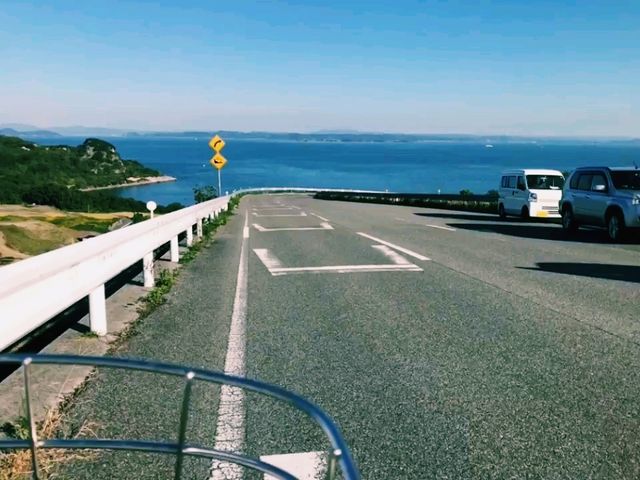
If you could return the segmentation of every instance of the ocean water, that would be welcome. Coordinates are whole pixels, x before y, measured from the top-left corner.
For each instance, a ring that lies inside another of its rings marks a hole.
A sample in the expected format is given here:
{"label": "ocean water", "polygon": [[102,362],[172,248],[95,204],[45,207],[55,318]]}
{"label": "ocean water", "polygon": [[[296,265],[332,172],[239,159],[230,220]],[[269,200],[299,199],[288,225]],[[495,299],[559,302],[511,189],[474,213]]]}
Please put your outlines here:
{"label": "ocean water", "polygon": [[[487,148],[484,144],[464,142],[366,143],[297,142],[228,139],[223,154],[229,161],[222,171],[222,192],[241,188],[283,186],[385,190],[397,192],[456,193],[465,188],[479,195],[497,187],[500,171],[509,168],[550,168],[566,171],[585,165],[633,165],[634,161],[640,163],[640,144],[582,142],[494,143],[494,148]],[[135,160],[177,178],[177,182],[119,189],[117,193],[144,201],[153,200],[161,204],[177,202],[187,205],[194,203],[192,189],[197,186],[217,185],[217,173],[208,163],[213,153],[208,146],[208,138],[113,137],[104,139],[115,145],[123,158]],[[78,145],[85,139],[76,137],[34,138],[35,143]]]}

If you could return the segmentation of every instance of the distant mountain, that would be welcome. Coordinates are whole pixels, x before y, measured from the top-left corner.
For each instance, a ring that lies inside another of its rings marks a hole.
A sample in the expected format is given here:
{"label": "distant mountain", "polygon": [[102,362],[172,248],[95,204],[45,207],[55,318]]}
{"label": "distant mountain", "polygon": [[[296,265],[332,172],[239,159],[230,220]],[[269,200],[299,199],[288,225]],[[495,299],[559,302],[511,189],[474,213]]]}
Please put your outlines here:
{"label": "distant mountain", "polygon": [[0,124],[0,129],[11,129],[19,132],[30,131],[40,130],[40,128],[36,126],[27,124],[15,123],[3,123],[5,124]]}
{"label": "distant mountain", "polygon": [[63,126],[59,127],[48,127],[48,129],[64,136],[78,136],[82,137],[101,136],[122,136],[129,132],[130,130],[101,127],[73,126]]}
{"label": "distant mountain", "polygon": [[44,130],[17,130],[13,128],[0,128],[0,135],[8,136],[31,137],[52,137],[61,136],[57,133],[52,131]]}

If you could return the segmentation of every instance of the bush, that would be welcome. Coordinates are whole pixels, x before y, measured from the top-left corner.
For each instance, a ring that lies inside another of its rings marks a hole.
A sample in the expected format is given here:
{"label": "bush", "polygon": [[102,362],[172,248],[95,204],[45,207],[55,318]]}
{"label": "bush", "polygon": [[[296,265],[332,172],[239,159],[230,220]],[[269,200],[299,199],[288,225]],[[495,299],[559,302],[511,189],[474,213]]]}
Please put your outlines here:
{"label": "bush", "polygon": [[216,189],[213,186],[209,185],[207,186],[197,187],[193,188],[194,200],[196,203],[200,203],[217,198],[218,197]]}

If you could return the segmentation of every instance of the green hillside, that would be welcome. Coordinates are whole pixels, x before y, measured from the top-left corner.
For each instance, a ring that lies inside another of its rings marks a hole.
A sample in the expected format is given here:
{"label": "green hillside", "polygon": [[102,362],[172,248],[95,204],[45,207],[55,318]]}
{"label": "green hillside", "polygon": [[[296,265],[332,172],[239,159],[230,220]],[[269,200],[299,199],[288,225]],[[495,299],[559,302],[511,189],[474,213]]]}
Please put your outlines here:
{"label": "green hillside", "polygon": [[22,184],[26,183],[31,184],[53,183],[78,188],[104,186],[125,183],[128,177],[144,177],[161,175],[158,171],[146,167],[135,161],[122,159],[112,144],[101,140],[90,138],[78,146],[40,146],[16,137],[0,136],[0,181]]}
{"label": "green hillside", "polygon": [[[78,146],[41,146],[17,137],[0,136],[0,204],[28,204],[49,205],[64,210],[88,212],[145,211],[144,203],[132,199],[119,197],[108,191],[82,192],[81,188],[106,186],[126,183],[130,177],[141,177],[160,176],[160,172],[146,167],[135,161],[122,159],[112,144],[98,139],[90,138]],[[178,204],[158,208],[158,213],[180,207]]]}

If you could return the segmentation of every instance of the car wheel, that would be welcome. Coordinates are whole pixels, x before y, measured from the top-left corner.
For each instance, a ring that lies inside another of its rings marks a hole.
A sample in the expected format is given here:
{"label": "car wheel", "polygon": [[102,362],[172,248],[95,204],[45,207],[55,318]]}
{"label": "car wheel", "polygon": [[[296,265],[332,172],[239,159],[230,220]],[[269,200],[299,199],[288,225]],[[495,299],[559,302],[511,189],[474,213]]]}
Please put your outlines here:
{"label": "car wheel", "polygon": [[498,212],[499,216],[501,219],[505,219],[506,217],[506,213],[503,204],[499,204]]}
{"label": "car wheel", "polygon": [[529,219],[530,215],[529,214],[529,210],[526,206],[522,208],[521,213],[521,217],[524,219]]}
{"label": "car wheel", "polygon": [[624,230],[624,220],[621,214],[617,212],[613,212],[609,217],[607,223],[607,230],[609,238],[613,242],[617,242],[621,240],[623,236]]}
{"label": "car wheel", "polygon": [[566,233],[573,233],[578,229],[578,225],[574,217],[572,209],[569,207],[565,207],[562,212],[562,226]]}

